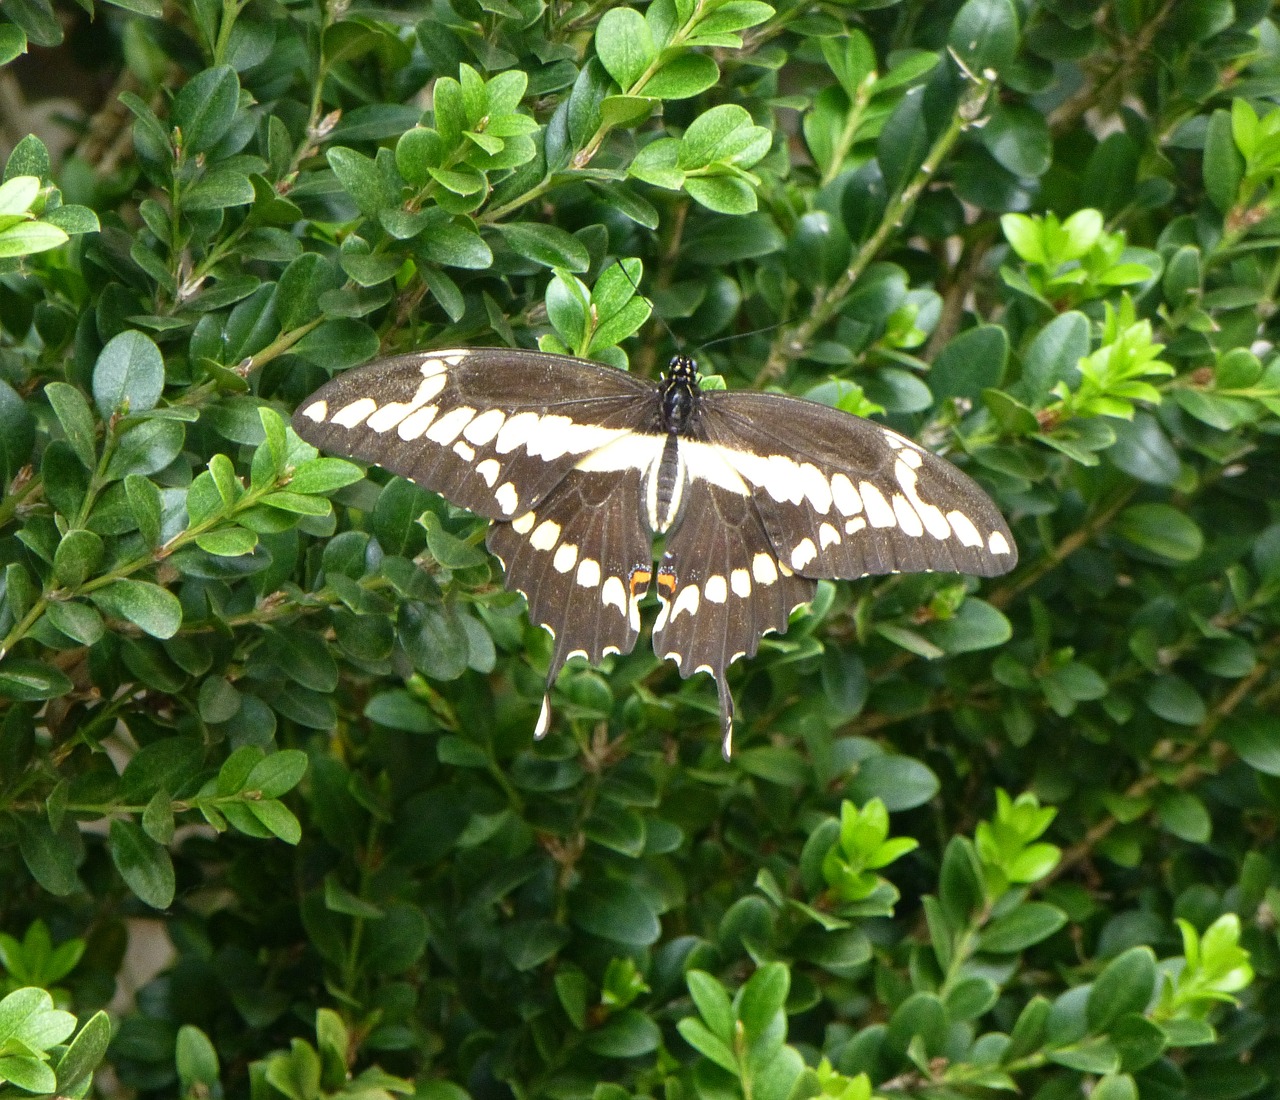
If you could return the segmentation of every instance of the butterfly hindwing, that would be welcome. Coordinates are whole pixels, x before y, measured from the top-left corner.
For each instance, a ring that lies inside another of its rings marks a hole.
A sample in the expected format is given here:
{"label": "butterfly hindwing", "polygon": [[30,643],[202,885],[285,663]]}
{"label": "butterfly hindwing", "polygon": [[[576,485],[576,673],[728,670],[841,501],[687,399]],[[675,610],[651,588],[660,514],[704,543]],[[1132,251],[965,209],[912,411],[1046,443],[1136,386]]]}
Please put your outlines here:
{"label": "butterfly hindwing", "polygon": [[652,415],[652,385],[613,368],[564,356],[499,349],[458,350],[401,355],[341,374],[315,393],[295,414],[292,425],[301,437],[319,447],[383,466],[488,519],[510,520],[535,507],[585,455],[622,438]]}
{"label": "butterfly hindwing", "polygon": [[578,655],[595,664],[611,653],[630,653],[640,630],[639,602],[646,589],[652,564],[651,538],[641,521],[641,471],[635,470],[618,474],[572,470],[535,509],[509,522],[495,522],[488,533],[488,547],[505,565],[508,586],[525,595],[531,619],[549,629],[555,642],[548,680],[548,693],[563,663]]}
{"label": "butterfly hindwing", "polygon": [[689,482],[682,518],[668,538],[655,583],[662,606],[654,626],[653,643],[657,656],[676,661],[683,678],[698,672],[711,673],[719,692],[723,746],[727,757],[730,748],[733,708],[725,677],[728,666],[741,657],[753,656],[764,633],[786,631],[791,611],[812,599],[817,583],[795,573],[779,561],[752,499],[696,478]]}
{"label": "butterfly hindwing", "polygon": [[715,391],[703,394],[702,430],[753,496],[772,545],[783,562],[799,575],[843,579],[895,572],[943,571],[988,576],[1004,573],[1016,563],[1016,549],[1004,519],[983,491],[961,471],[913,442],[874,423],[814,403],[773,395]]}

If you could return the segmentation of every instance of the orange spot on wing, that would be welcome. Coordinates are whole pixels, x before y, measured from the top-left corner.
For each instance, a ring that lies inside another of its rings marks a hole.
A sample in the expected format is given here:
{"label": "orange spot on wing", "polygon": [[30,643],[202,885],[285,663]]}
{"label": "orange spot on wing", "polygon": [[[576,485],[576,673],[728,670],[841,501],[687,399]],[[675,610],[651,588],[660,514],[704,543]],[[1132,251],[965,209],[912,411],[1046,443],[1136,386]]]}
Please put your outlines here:
{"label": "orange spot on wing", "polygon": [[647,591],[649,585],[652,579],[652,571],[641,568],[636,568],[631,571],[629,578],[630,595],[634,597]]}
{"label": "orange spot on wing", "polygon": [[677,579],[674,571],[664,569],[659,571],[657,582],[660,595],[668,598],[674,595],[677,587]]}

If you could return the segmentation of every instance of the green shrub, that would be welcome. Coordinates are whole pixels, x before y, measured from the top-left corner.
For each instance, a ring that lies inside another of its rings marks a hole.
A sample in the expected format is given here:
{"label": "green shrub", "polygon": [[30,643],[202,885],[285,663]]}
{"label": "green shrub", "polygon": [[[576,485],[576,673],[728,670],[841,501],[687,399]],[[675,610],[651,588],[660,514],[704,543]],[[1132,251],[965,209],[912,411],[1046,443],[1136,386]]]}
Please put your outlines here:
{"label": "green shrub", "polygon": [[[392,8],[201,0],[96,7],[91,28],[44,0],[0,5],[0,57],[19,90],[68,27],[115,89],[59,164],[33,134],[9,154],[0,196],[0,1096],[86,1095],[97,1066],[139,1097],[502,1099],[957,1096],[1228,1098],[1273,1095],[1280,1077],[1277,812],[1280,807],[1280,369],[1274,301],[1280,280],[1280,30],[1263,0],[1163,3],[654,0],[649,5],[453,0]],[[285,426],[300,401],[335,372],[402,349],[536,343],[656,374],[674,338],[731,388],[771,387],[883,418],[980,478],[1014,525],[1023,564],[997,582],[927,574],[821,585],[814,604],[735,672],[739,751],[720,760],[712,685],[638,651],[560,677],[552,736],[531,741],[550,649],[481,547],[485,523],[404,481],[314,452]],[[173,948],[164,969],[107,1016],[130,935]]]}

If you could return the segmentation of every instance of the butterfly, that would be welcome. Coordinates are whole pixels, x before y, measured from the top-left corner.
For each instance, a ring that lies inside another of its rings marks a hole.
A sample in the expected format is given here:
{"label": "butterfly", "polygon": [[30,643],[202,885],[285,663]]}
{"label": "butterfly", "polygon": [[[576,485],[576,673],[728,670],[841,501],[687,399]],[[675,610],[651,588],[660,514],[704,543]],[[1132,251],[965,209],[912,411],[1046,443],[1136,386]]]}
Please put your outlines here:
{"label": "butterfly", "polygon": [[[1014,568],[1018,551],[998,508],[967,475],[916,443],[878,424],[808,400],[765,393],[703,390],[694,360],[676,355],[657,382],[583,359],[518,349],[473,348],[420,352],[387,358],[338,375],[304,402],[292,419],[298,436],[322,449],[380,465],[491,521],[486,544],[504,565],[507,586],[525,596],[531,618],[550,632],[555,644],[535,736],[549,730],[551,689],[564,663],[577,656],[592,662],[633,649],[641,630],[640,603],[655,588],[660,606],[652,634],[655,654],[676,663],[682,677],[708,672],[718,688],[723,752],[731,753],[734,707],[725,677],[729,664],[755,654],[762,635],[786,631],[792,611],[813,599],[817,579],[938,570],[992,577]],[[663,556],[655,563],[653,539],[663,538]]]}

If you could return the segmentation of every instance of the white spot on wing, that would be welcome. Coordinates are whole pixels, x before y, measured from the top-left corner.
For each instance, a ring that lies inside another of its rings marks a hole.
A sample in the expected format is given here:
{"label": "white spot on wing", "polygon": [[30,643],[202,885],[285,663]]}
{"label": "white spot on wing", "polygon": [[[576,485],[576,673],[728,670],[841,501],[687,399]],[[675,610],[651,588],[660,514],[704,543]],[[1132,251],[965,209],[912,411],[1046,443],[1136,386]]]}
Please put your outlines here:
{"label": "white spot on wing", "polygon": [[907,499],[919,515],[924,527],[935,539],[942,540],[951,536],[951,528],[939,508],[922,500],[918,493],[918,476],[909,460],[915,458],[917,466],[922,459],[918,453],[905,449],[899,453],[899,458],[895,466],[895,474]]}
{"label": "white spot on wing", "polygon": [[759,552],[755,554],[752,564],[752,575],[757,582],[764,585],[771,585],[776,582],[778,575],[774,560],[768,553]]}
{"label": "white spot on wing", "polygon": [[904,449],[898,454],[898,459],[912,469],[919,469],[923,462],[923,457],[917,450]]}
{"label": "white spot on wing", "polygon": [[518,506],[518,495],[514,485],[508,481],[503,484],[495,493],[495,499],[506,515],[514,514]]}
{"label": "white spot on wing", "polygon": [[964,546],[971,547],[983,547],[983,539],[974,524],[964,513],[954,510],[945,515],[951,528]]}
{"label": "white spot on wing", "polygon": [[430,405],[406,416],[398,425],[397,434],[402,440],[411,441],[418,439],[427,431],[438,411],[438,406]]}
{"label": "white spot on wing", "polygon": [[553,559],[553,566],[560,573],[567,573],[574,568],[577,558],[578,548],[575,544],[565,543],[560,546]]}
{"label": "white spot on wing", "polygon": [[901,531],[908,536],[919,538],[924,532],[924,526],[919,515],[911,506],[902,494],[894,494],[892,501],[894,513]]}
{"label": "white spot on wing", "polygon": [[744,497],[750,494],[743,478],[733,464],[740,457],[738,453],[727,452],[712,444],[694,440],[687,441],[681,440],[677,453],[684,458],[689,477],[693,480],[706,482]]}
{"label": "white spot on wing", "polygon": [[581,648],[577,648],[568,652],[564,658],[566,662],[578,658],[589,661],[590,657],[586,649]]}
{"label": "white spot on wing", "polygon": [[478,446],[486,445],[497,435],[506,418],[505,414],[501,410],[491,409],[482,413],[466,426],[463,432],[464,438]]}
{"label": "white spot on wing", "polygon": [[456,455],[464,461],[469,463],[475,459],[476,455],[475,449],[461,441],[459,441],[454,444],[452,449]]}
{"label": "white spot on wing", "polygon": [[700,595],[696,585],[691,584],[683,588],[672,605],[671,618],[673,622],[682,611],[695,616],[700,603]]}
{"label": "white spot on wing", "polygon": [[549,694],[543,696],[543,698],[534,734],[536,739],[542,739],[548,731],[550,718],[550,711]]}
{"label": "white spot on wing", "polygon": [[601,577],[600,565],[596,560],[589,558],[583,558],[579,564],[576,579],[577,584],[583,587],[595,587],[599,585]]}
{"label": "white spot on wing", "polygon": [[371,398],[366,397],[354,401],[340,409],[332,418],[331,422],[346,428],[353,428],[364,422],[364,420],[377,410],[377,402]]}
{"label": "white spot on wing", "polygon": [[540,417],[534,412],[523,412],[509,418],[499,431],[496,438],[495,449],[498,454],[506,454],[524,444],[533,430],[537,427]]}
{"label": "white spot on wing", "polygon": [[832,497],[838,511],[843,515],[852,515],[860,513],[863,507],[862,501],[856,489],[848,477],[842,473],[836,473],[831,480]]}
{"label": "white spot on wing", "polygon": [[834,526],[824,521],[819,528],[819,540],[820,548],[824,549],[830,545],[839,544],[842,540],[839,532]]}
{"label": "white spot on wing", "polygon": [[703,593],[708,601],[719,604],[727,602],[728,588],[726,579],[723,575],[717,574],[708,578],[703,587]]}
{"label": "white spot on wing", "polygon": [[535,513],[531,511],[525,513],[511,522],[512,529],[518,534],[523,536],[533,529],[536,519]]}
{"label": "white spot on wing", "polygon": [[730,576],[730,586],[735,595],[741,598],[749,597],[751,590],[750,575],[746,569],[739,568],[733,570]]}
{"label": "white spot on wing", "polygon": [[857,517],[846,522],[845,527],[845,533],[851,535],[866,528],[867,526],[867,520],[861,517]]}
{"label": "white spot on wing", "polygon": [[802,463],[799,468],[804,494],[809,500],[815,510],[821,514],[825,514],[830,510],[833,498],[830,486],[826,478],[818,468],[810,463]]}
{"label": "white spot on wing", "polygon": [[868,520],[873,527],[891,527],[896,525],[896,519],[892,509],[877,487],[863,480],[858,487],[865,507]]}
{"label": "white spot on wing", "polygon": [[806,537],[792,550],[790,557],[791,565],[794,570],[802,569],[817,557],[817,549],[811,539]]}
{"label": "white spot on wing", "polygon": [[1011,551],[1010,545],[1004,535],[1000,532],[994,532],[989,536],[988,543],[988,549],[992,554],[1001,555],[1008,555]]}
{"label": "white spot on wing", "polygon": [[501,465],[497,460],[490,458],[479,463],[476,467],[476,471],[485,481],[488,486],[492,488],[501,470]]}
{"label": "white spot on wing", "polygon": [[592,450],[576,463],[575,468],[585,472],[616,472],[637,469],[646,470],[660,458],[663,444],[666,439],[662,436],[623,431],[618,437]]}
{"label": "white spot on wing", "polygon": [[317,423],[323,422],[327,414],[327,402],[323,400],[318,400],[307,407],[303,412],[303,416]]}
{"label": "white spot on wing", "polygon": [[560,536],[561,528],[559,524],[551,520],[545,520],[534,530],[529,540],[530,545],[536,550],[549,551],[555,546]]}
{"label": "white spot on wing", "polygon": [[420,371],[424,377],[430,377],[444,373],[447,368],[447,364],[440,358],[433,355],[424,359],[420,366]]}
{"label": "white spot on wing", "polygon": [[463,406],[449,411],[438,419],[426,433],[426,438],[441,445],[452,443],[475,415],[475,409],[467,406]]}
{"label": "white spot on wing", "polygon": [[601,589],[601,601],[603,606],[616,606],[620,613],[626,615],[626,589],[621,579],[615,575],[606,579]]}

